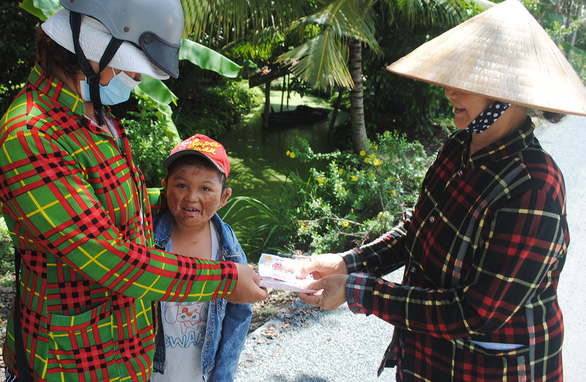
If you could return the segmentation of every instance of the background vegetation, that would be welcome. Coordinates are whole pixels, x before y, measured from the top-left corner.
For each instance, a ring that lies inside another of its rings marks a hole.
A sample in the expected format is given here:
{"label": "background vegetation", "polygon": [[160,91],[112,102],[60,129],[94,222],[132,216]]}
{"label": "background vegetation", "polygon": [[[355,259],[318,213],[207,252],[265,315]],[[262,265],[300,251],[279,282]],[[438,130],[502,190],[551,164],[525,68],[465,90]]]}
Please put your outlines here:
{"label": "background vegetation", "polygon": [[[396,222],[404,210],[410,207],[415,203],[419,187],[431,158],[424,153],[423,146],[418,142],[408,142],[401,133],[388,131],[377,137],[377,143],[370,143],[369,154],[365,151],[356,154],[338,150],[325,154],[315,154],[305,140],[299,140],[299,146],[286,153],[294,161],[319,163],[311,168],[308,178],[302,177],[297,173],[292,173],[282,188],[278,199],[262,205],[253,200],[249,205],[257,211],[263,211],[254,217],[264,223],[260,227],[255,224],[244,237],[257,247],[290,252],[300,251],[305,253],[315,251],[320,253],[345,250],[364,243],[389,230]],[[247,202],[241,197],[225,214],[226,219],[239,221],[238,213],[246,210],[242,208],[233,213],[237,203]]]}
{"label": "background vegetation", "polygon": [[[342,250],[371,239],[392,226],[403,209],[414,203],[421,178],[434,154],[433,150],[424,151],[429,142],[443,137],[450,128],[451,111],[441,88],[387,74],[385,66],[447,29],[455,20],[437,16],[432,24],[394,6],[406,2],[368,1],[372,23],[371,34],[339,34],[343,61],[348,58],[347,43],[360,37],[375,39],[378,49],[368,50],[372,45],[359,43],[366,48],[361,58],[365,129],[369,139],[364,149],[358,152],[352,150],[352,126],[348,124],[340,127],[333,133],[339,149],[329,154],[315,154],[306,143],[300,142],[289,150],[290,161],[313,164],[308,176],[292,172],[277,198],[236,198],[222,211],[226,219],[245,233],[239,237],[253,262],[263,250],[300,252]],[[239,77],[233,80],[183,62],[179,79],[165,82],[178,99],[169,105],[181,140],[197,132],[219,139],[240,122],[241,117],[263,103],[262,88],[248,88],[248,76],[265,66],[274,67],[282,55],[331,30],[332,24],[316,23],[312,15],[320,14],[328,5],[348,3],[352,0],[321,1],[317,0],[275,1],[275,9],[263,9],[261,0],[201,2],[185,0],[186,7],[201,3],[215,8],[192,9],[188,14],[189,38],[221,53],[243,66]],[[40,21],[18,8],[19,0],[5,0],[0,5],[1,50],[0,63],[0,109],[5,110],[25,80],[34,61],[35,29]],[[125,118],[134,156],[147,178],[149,186],[159,186],[163,173],[159,165],[176,142],[163,131],[160,112],[153,100],[142,94],[114,110],[115,114]],[[586,40],[585,3],[567,0],[529,0],[524,2],[559,45],[582,78],[586,80],[585,56]],[[333,102],[342,92],[342,108],[350,112],[351,93],[337,85],[319,89],[319,95],[331,96]],[[11,247],[5,229],[0,225],[0,270],[11,263]],[[459,17],[469,17],[480,10],[462,3]],[[298,79],[293,81],[304,91],[312,92],[316,87]],[[426,9],[427,0],[410,0],[415,9]],[[338,14],[330,13],[330,19],[335,21]],[[198,16],[198,9],[210,17]]]}

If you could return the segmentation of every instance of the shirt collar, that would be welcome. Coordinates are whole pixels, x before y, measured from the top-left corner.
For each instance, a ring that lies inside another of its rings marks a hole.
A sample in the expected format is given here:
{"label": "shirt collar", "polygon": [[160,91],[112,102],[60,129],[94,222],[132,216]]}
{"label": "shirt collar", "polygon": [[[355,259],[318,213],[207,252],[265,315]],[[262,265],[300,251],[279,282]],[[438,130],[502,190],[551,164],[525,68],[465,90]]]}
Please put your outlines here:
{"label": "shirt collar", "polygon": [[48,75],[37,62],[33,68],[29,76],[28,80],[31,85],[49,97],[57,100],[58,103],[68,108],[74,113],[82,116],[85,115],[85,107],[84,102],[78,94],[69,87],[55,77]]}
{"label": "shirt collar", "polygon": [[516,131],[501,139],[474,153],[470,159],[467,159],[470,146],[470,133],[463,131],[458,132],[462,142],[465,146],[463,157],[463,162],[469,162],[473,168],[488,162],[494,162],[514,156],[529,146],[534,140],[534,125],[529,116],[521,127]]}

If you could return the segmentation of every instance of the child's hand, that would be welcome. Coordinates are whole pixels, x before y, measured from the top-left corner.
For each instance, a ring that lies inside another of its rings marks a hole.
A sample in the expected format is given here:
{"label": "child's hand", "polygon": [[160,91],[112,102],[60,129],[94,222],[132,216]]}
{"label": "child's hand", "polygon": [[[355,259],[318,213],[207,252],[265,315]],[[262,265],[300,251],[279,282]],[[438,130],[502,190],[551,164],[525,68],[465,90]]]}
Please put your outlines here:
{"label": "child's hand", "polygon": [[247,303],[253,303],[265,299],[268,294],[267,290],[258,286],[260,279],[258,275],[250,266],[244,264],[236,263],[235,264],[238,270],[238,280],[235,288],[232,294],[224,299],[229,302],[238,304]]}

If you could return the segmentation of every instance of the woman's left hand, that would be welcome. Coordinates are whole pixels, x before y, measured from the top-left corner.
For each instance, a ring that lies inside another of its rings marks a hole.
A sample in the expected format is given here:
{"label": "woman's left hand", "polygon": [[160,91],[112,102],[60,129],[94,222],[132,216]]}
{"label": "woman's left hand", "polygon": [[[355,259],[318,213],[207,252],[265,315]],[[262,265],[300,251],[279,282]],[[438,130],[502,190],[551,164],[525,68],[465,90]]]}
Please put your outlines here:
{"label": "woman's left hand", "polygon": [[330,311],[334,310],[346,301],[346,285],[349,275],[331,275],[313,282],[307,285],[307,289],[319,290],[319,292],[309,294],[305,293],[297,293],[298,297],[307,304],[314,305]]}

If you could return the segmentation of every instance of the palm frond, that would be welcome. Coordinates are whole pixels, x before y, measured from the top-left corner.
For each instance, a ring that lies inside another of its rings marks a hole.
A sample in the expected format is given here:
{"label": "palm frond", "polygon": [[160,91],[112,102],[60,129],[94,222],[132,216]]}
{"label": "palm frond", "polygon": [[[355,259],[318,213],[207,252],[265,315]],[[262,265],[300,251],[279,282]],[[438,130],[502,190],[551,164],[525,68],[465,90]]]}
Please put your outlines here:
{"label": "palm frond", "polygon": [[292,30],[303,30],[312,26],[320,26],[321,34],[279,57],[279,61],[291,64],[291,70],[293,74],[315,87],[322,88],[337,87],[341,86],[350,88],[354,86],[347,64],[348,58],[348,41],[353,39],[362,41],[375,52],[381,52],[375,36],[374,19],[371,13],[371,1],[364,2],[359,0],[336,0],[326,5],[316,13],[300,19],[292,25]]}
{"label": "palm frond", "polygon": [[249,30],[261,31],[267,28],[285,28],[292,21],[306,14],[308,1],[281,1],[259,0],[182,0],[185,16],[185,33],[192,36],[195,41],[199,41],[205,37],[226,43],[242,38]]}
{"label": "palm frond", "polygon": [[347,64],[347,55],[344,49],[345,47],[339,39],[334,38],[331,32],[326,31],[315,38],[284,54],[279,57],[279,61],[287,63],[294,63],[291,67],[292,73],[297,77],[318,88],[324,88],[338,86],[343,86],[351,89],[354,85]]}
{"label": "palm frond", "polygon": [[412,28],[418,26],[430,27],[445,26],[454,26],[463,20],[463,2],[456,0],[382,0],[384,15],[388,20],[388,22],[406,28]]}

